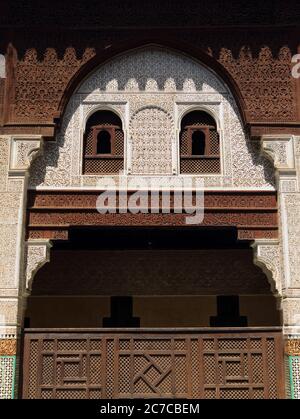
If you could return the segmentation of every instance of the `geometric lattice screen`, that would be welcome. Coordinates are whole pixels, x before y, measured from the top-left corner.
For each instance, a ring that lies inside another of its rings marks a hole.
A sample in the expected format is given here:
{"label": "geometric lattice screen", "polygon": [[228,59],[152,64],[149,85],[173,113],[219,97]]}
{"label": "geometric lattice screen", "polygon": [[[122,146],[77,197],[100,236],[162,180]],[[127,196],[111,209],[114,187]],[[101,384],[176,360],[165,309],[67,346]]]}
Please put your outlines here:
{"label": "geometric lattice screen", "polygon": [[25,336],[25,355],[23,391],[23,398],[34,399],[38,398],[47,399],[155,398],[208,399],[275,399],[283,397],[283,373],[282,338],[281,333],[233,333],[227,334],[175,333],[171,331],[157,334],[144,331],[133,333],[96,333],[83,332],[77,333],[30,333]]}
{"label": "geometric lattice screen", "polygon": [[0,399],[13,399],[14,397],[15,376],[16,356],[0,356]]}

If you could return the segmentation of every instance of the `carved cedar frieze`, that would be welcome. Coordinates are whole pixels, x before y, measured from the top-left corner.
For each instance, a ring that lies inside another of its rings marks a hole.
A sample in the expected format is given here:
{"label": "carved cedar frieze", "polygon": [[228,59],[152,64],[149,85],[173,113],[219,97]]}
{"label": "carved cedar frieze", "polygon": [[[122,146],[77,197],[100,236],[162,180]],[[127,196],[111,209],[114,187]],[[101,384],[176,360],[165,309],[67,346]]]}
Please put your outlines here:
{"label": "carved cedar frieze", "polygon": [[234,57],[234,54],[229,49],[223,48],[220,57],[220,61],[238,83],[246,103],[250,119],[258,121],[290,121],[297,120],[297,115],[295,81],[291,76],[291,67],[292,51],[286,46],[282,47],[277,55],[274,55],[270,47],[265,46],[260,49],[257,57],[251,50],[245,48],[241,49],[238,57]]}
{"label": "carved cedar frieze", "polygon": [[[118,209],[115,213],[99,214],[96,209],[96,202],[101,191],[88,192],[79,190],[70,192],[46,191],[29,191],[28,198],[28,218],[27,233],[29,238],[34,239],[42,238],[47,239],[67,239],[69,226],[90,225],[148,226],[155,225],[186,226],[186,214],[184,208],[182,214],[174,214],[174,194],[170,193],[170,214],[163,214],[162,195],[159,195],[158,206],[159,214],[150,213],[144,214],[119,213]],[[246,240],[269,238],[273,239],[278,238],[277,197],[275,192],[219,192],[207,191],[204,195],[204,205],[205,209],[203,226],[222,226],[237,227],[239,238]],[[118,208],[119,194],[116,194],[116,202]],[[148,195],[149,209],[152,195]],[[133,192],[130,192],[127,198],[129,200]],[[192,204],[196,203],[194,194]]]}
{"label": "carved cedar frieze", "polygon": [[16,107],[15,112],[16,118],[25,122],[29,120],[47,121],[52,120],[57,111],[59,103],[70,79],[95,53],[93,49],[86,49],[79,59],[74,48],[68,47],[65,51],[63,57],[58,57],[56,48],[47,48],[41,61],[38,57],[36,49],[32,48],[27,50],[23,58],[19,60],[16,65],[16,82],[15,99]]}
{"label": "carved cedar frieze", "polygon": [[[238,41],[236,33],[225,33],[221,36],[209,32],[205,37],[189,30],[189,33],[184,32],[179,36],[178,43],[185,39],[190,45],[197,46],[202,53],[208,51],[212,56],[230,75],[238,87],[244,100],[249,121],[279,122],[297,121],[296,94],[295,81],[291,76],[291,59],[293,52],[288,39],[278,39],[277,48],[273,48],[272,41],[266,42],[266,33],[262,40],[257,33],[251,43],[251,47],[244,47],[249,44],[249,39],[243,39],[242,34],[237,35],[242,40]],[[57,114],[61,101],[72,78],[86,63],[98,53],[100,55],[102,51],[96,52],[99,45],[105,47],[107,35],[97,36],[91,35],[88,49],[83,35],[75,41],[76,48],[70,46],[71,42],[65,39],[64,48],[57,44],[61,40],[53,39],[51,47],[44,43],[42,49],[38,41],[31,42],[32,47],[24,46],[24,54],[19,53],[19,57],[16,63],[15,80],[15,109],[12,119],[20,122],[33,121],[44,123],[52,120]],[[109,38],[117,44],[122,38],[121,34],[111,33]],[[163,44],[163,35],[159,41]],[[176,45],[176,35],[173,43]]]}

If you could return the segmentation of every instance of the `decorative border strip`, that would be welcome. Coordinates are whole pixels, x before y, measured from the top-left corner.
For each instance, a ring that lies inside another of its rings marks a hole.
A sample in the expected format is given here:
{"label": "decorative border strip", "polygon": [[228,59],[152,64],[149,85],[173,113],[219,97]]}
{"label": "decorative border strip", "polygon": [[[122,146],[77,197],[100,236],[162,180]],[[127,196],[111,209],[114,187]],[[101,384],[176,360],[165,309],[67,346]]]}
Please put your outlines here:
{"label": "decorative border strip", "polygon": [[288,362],[289,364],[289,369],[290,387],[291,399],[299,399],[300,401],[300,356],[289,356]]}
{"label": "decorative border strip", "polygon": [[[272,210],[277,212],[277,193],[274,191],[245,191],[223,190],[219,191],[209,190],[205,190],[204,196],[205,208],[217,210],[228,210],[259,211]],[[51,210],[65,209],[70,210],[78,209],[82,210],[95,209],[98,196],[104,190],[99,190],[87,191],[79,189],[74,191],[38,190],[28,190],[28,209],[33,210]],[[170,198],[171,208],[174,208],[174,191],[170,191]],[[124,201],[123,191],[119,189],[116,193],[117,204],[121,195]],[[127,200],[131,196],[137,190],[128,190]],[[162,196],[160,191],[158,195],[160,208],[162,204]],[[193,205],[195,205],[196,199],[196,195],[194,191],[193,196]],[[150,204],[151,194],[148,192],[144,195],[148,195]]]}

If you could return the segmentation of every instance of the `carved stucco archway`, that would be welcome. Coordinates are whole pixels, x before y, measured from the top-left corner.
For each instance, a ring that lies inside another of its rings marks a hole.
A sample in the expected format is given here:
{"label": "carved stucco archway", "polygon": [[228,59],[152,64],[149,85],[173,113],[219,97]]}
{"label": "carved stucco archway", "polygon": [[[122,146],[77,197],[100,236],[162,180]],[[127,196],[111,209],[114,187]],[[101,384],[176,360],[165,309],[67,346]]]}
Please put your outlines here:
{"label": "carved stucco archway", "polygon": [[[32,187],[83,187],[96,187],[99,177],[82,177],[80,171],[80,164],[75,163],[81,159],[80,140],[87,117],[99,109],[109,108],[118,114],[123,121],[125,136],[129,138],[126,153],[128,157],[126,166],[127,174],[131,174],[132,164],[139,169],[134,172],[143,175],[143,165],[133,161],[134,154],[129,151],[134,133],[130,136],[130,131],[137,115],[141,115],[144,110],[161,109],[160,113],[166,116],[165,120],[170,122],[172,129],[177,130],[182,116],[192,109],[206,109],[217,121],[222,135],[221,144],[226,137],[226,144],[221,153],[224,162],[222,176],[214,176],[206,177],[207,187],[232,188],[251,188],[274,189],[272,177],[274,172],[273,166],[265,159],[259,156],[259,149],[252,149],[253,145],[244,130],[235,101],[231,94],[234,90],[222,72],[217,71],[211,62],[212,71],[195,60],[170,49],[166,50],[163,47],[151,44],[142,47],[137,45],[125,54],[118,55],[99,67],[99,62],[90,68],[90,75],[80,84],[81,78],[75,77],[79,86],[70,99],[61,131],[57,136],[58,147],[50,143],[46,146],[45,157],[34,163],[30,182]],[[173,102],[167,103],[161,90],[156,96],[160,81],[154,70],[152,70],[152,79],[147,84],[143,92],[139,92],[139,84],[144,76],[145,61],[149,64],[147,52],[159,63],[166,61],[173,76],[182,73],[183,68],[190,69],[190,78],[182,82],[182,90],[186,89],[184,96],[168,79],[168,74],[164,74],[164,83],[168,82],[167,93],[181,93],[176,103],[176,110],[172,116]],[[272,240],[263,240],[254,242],[254,262],[262,268],[269,278],[273,291],[281,295],[281,256],[279,242]],[[39,244],[28,244],[28,263],[38,268],[28,268],[26,283],[31,284],[32,280],[31,276],[49,256],[48,243],[42,252]],[[123,68],[126,76],[126,68],[130,72],[133,67],[130,58],[142,61],[136,66],[143,69],[142,74],[136,75],[141,79],[127,81],[126,86],[120,88],[119,80],[113,78],[115,68]],[[174,131],[172,151],[168,159],[168,170],[163,174],[159,169],[158,174],[170,176],[178,174],[178,157],[175,153],[177,137]],[[128,82],[130,93],[135,99],[130,113],[126,91]],[[202,84],[206,86],[198,98],[196,85],[199,77]],[[49,179],[40,176],[49,165]],[[51,169],[60,158],[63,164],[55,170]],[[76,134],[76,146],[72,146],[69,139]],[[101,78],[107,81],[106,88],[101,91]],[[72,166],[68,162],[68,157],[72,153]],[[70,170],[72,181],[68,184],[69,174]],[[117,91],[119,100],[114,95]],[[64,146],[69,140],[69,147]],[[199,75],[195,75],[196,67]],[[38,247],[40,254],[36,255]],[[268,179],[264,178],[267,172]]]}
{"label": "carved stucco archway", "polygon": [[[172,106],[164,104],[163,100],[155,98],[156,80],[151,81],[148,96],[144,93],[143,99],[138,100],[138,91],[134,93],[137,98],[131,116],[124,98],[118,101],[111,98],[115,88],[114,84],[100,104],[97,94],[97,80],[109,77],[113,71],[110,63],[114,63],[121,68],[119,61],[124,64],[126,69],[126,57],[137,59],[145,57],[145,50],[158,55],[159,61],[163,60],[163,47],[143,42],[139,45],[132,46],[125,57],[121,54],[99,67],[99,63],[96,58],[93,63],[89,62],[90,75],[81,83],[83,74],[76,75],[72,83],[77,79],[76,91],[70,99],[69,108],[65,116],[66,122],[62,123],[61,133],[57,135],[58,146],[56,160],[52,161],[56,146],[50,143],[46,145],[45,156],[34,163],[31,174],[30,183],[31,187],[76,186],[80,185],[93,187],[92,179],[88,176],[88,183],[84,184],[85,178],[81,176],[80,184],[76,185],[80,175],[78,167],[72,175],[75,181],[70,184],[66,183],[62,175],[63,171],[73,170],[74,164],[69,167],[64,156],[72,153],[73,159],[81,159],[80,147],[68,148],[65,153],[62,147],[67,139],[74,135],[74,129],[82,135],[85,121],[89,115],[101,108],[108,107],[118,114],[122,119],[126,136],[130,137],[129,132],[136,115],[140,115],[143,109],[159,109],[166,115],[172,126],[178,130],[178,122],[185,113],[192,109],[200,108],[208,111],[217,120],[223,136],[229,142],[230,132],[234,132],[231,145],[227,145],[221,154],[226,162],[225,169],[222,177],[218,176],[207,178],[207,187],[237,188],[246,186],[260,188],[273,188],[272,181],[272,169],[265,159],[258,156],[259,151],[250,155],[249,148],[252,144],[244,131],[232,92],[236,95],[235,91],[225,74],[216,69],[212,62],[204,60],[205,65],[211,64],[212,71],[186,55],[180,55],[177,50],[167,49],[166,54],[168,60],[174,60],[174,65],[170,67],[176,72],[176,60],[181,60],[178,66],[181,70],[184,64],[194,72],[193,66],[197,65],[204,84],[208,80],[207,86],[202,94],[202,102],[192,99],[194,79],[188,82],[186,95],[179,100],[176,106],[177,124],[171,114]],[[269,278],[273,291],[281,295],[282,286],[281,257],[280,245],[278,241],[270,240],[261,240],[255,242],[253,246],[255,263],[262,268]],[[29,289],[35,273],[49,258],[50,243],[35,242],[28,242],[27,247],[26,287]],[[47,167],[55,164],[61,157],[63,162],[61,168],[49,171],[49,181],[43,181],[40,175]],[[177,162],[174,152],[176,145],[172,149],[172,156],[169,160],[170,167],[164,175],[173,175],[177,173]],[[131,174],[132,154],[127,163],[128,174]],[[269,179],[265,181],[264,174],[265,169],[268,173]],[[104,72],[107,65],[109,69],[108,74]],[[68,127],[72,118],[71,131]],[[190,52],[190,56],[200,59]],[[255,166],[252,159],[257,159]],[[174,90],[171,83],[169,89]],[[76,141],[80,143],[80,136]],[[234,160],[236,154],[239,158]],[[143,174],[141,169],[138,174]],[[130,143],[132,139],[128,138]]]}

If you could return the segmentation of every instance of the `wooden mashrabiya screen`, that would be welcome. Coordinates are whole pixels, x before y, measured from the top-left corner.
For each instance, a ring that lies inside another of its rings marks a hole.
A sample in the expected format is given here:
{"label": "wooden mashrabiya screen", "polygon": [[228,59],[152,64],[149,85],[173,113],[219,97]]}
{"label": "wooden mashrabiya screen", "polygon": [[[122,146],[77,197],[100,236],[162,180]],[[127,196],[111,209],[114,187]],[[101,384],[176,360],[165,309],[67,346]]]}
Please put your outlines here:
{"label": "wooden mashrabiya screen", "polygon": [[73,330],[29,330],[25,332],[23,397],[28,399],[111,398],[179,398],[236,399],[269,398],[274,399],[284,397],[283,372],[283,353],[282,334],[280,330],[269,329],[218,330],[214,329],[188,330],[179,329],[91,330]]}

